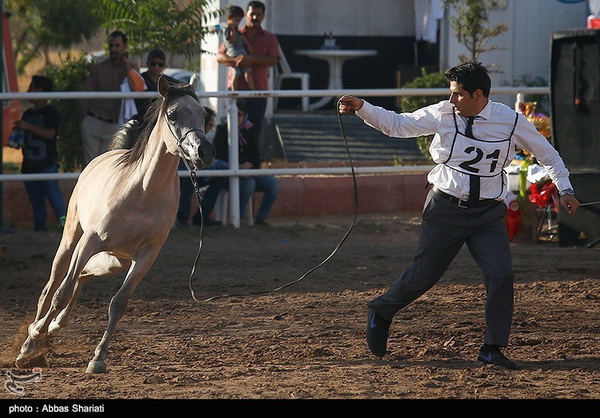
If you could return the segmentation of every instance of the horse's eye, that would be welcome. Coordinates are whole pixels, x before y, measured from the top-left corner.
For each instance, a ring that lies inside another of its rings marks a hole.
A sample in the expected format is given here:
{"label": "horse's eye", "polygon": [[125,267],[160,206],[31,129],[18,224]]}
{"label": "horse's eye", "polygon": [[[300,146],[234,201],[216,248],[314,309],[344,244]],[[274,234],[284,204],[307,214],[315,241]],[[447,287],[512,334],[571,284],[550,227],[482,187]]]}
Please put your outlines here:
{"label": "horse's eye", "polygon": [[167,117],[170,122],[173,122],[177,120],[177,115],[175,110],[168,110],[167,113]]}

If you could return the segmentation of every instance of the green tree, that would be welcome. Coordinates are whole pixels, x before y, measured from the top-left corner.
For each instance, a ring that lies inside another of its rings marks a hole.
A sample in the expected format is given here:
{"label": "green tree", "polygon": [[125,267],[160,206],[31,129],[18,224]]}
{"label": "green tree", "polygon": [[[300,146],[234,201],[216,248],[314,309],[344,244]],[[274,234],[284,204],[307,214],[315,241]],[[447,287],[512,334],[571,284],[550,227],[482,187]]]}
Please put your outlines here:
{"label": "green tree", "polygon": [[68,49],[74,44],[92,38],[100,26],[100,20],[90,12],[95,4],[96,0],[6,0],[6,9],[12,13],[11,26],[18,73],[23,74],[27,65],[35,58],[39,56],[44,56],[48,65],[49,61],[49,51],[54,48],[61,47]]}
{"label": "green tree", "polygon": [[181,1],[177,2],[172,0],[101,0],[101,5],[94,10],[95,15],[104,21],[103,27],[109,30],[118,29],[128,34],[130,48],[133,54],[142,54],[158,46],[171,54],[184,56],[189,59],[202,53],[201,42],[204,36],[208,31],[206,24],[208,20],[219,15],[222,11],[210,11],[209,0],[190,0],[183,6]]}
{"label": "green tree", "polygon": [[[448,82],[443,72],[427,73],[424,67],[421,69],[422,75],[409,82],[402,86],[404,88],[439,88],[448,87]],[[400,101],[401,109],[402,112],[412,112],[420,108],[437,103],[442,100],[447,99],[448,95],[444,96],[403,96]],[[417,137],[417,144],[422,154],[426,157],[428,161],[432,161],[429,148],[434,135]]]}
{"label": "green tree", "polygon": [[[83,165],[83,151],[80,131],[81,115],[78,101],[71,99],[51,100],[52,104],[56,106],[61,115],[61,122],[58,134],[58,152],[61,171],[66,172],[73,172],[80,171]],[[47,67],[46,73],[53,81],[55,91],[82,91],[89,68],[93,63],[88,58],[84,50],[77,57],[68,52],[65,56],[60,55],[61,65]]]}
{"label": "green tree", "polygon": [[498,49],[496,46],[488,46],[490,40],[495,37],[508,30],[507,25],[498,25],[491,27],[489,24],[489,10],[497,5],[496,0],[444,0],[446,7],[455,9],[457,13],[457,17],[451,17],[450,22],[456,34],[458,41],[466,47],[470,56],[463,55],[459,56],[460,62],[475,61],[479,61],[479,56],[485,52]]}

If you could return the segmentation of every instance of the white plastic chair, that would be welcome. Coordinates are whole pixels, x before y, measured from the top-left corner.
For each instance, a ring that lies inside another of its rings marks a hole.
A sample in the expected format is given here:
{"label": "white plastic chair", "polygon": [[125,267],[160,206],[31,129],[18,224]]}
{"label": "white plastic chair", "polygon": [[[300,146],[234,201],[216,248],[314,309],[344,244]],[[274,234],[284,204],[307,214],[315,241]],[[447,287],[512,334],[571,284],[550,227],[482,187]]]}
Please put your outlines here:
{"label": "white plastic chair", "polygon": [[[310,74],[303,72],[292,72],[292,71],[280,45],[279,47],[279,52],[280,56],[278,68],[275,72],[274,83],[275,90],[281,90],[282,80],[287,79],[299,79],[301,83],[301,90],[309,90],[309,84]],[[305,96],[301,98],[302,102],[302,111],[309,111],[309,97]],[[278,98],[274,97],[274,107],[276,109]]]}

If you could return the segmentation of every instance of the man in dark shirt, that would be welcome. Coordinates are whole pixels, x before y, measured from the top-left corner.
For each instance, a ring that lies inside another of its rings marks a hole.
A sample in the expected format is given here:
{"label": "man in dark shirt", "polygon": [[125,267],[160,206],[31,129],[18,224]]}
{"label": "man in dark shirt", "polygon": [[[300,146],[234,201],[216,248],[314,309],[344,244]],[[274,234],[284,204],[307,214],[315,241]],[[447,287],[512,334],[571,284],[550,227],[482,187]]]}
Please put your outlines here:
{"label": "man in dark shirt", "polygon": [[[22,149],[23,155],[22,173],[58,173],[57,150],[57,137],[60,121],[60,115],[57,109],[49,103],[47,99],[32,99],[33,107],[25,111],[21,119],[15,122],[15,128],[23,130],[25,135],[24,145]],[[25,185],[33,210],[35,231],[47,231],[47,221],[46,198],[50,203],[60,228],[64,225],[66,210],[66,204],[59,188],[58,180],[45,180],[43,181],[24,181]],[[33,76],[29,87],[28,92],[43,92],[52,91],[53,85],[52,80],[43,76]]]}
{"label": "man in dark shirt", "polygon": [[[145,82],[148,91],[157,91],[157,83],[160,76],[162,75],[172,84],[179,84],[180,82],[176,79],[163,73],[166,67],[166,55],[163,50],[156,48],[148,52],[147,63],[147,70],[142,73],[141,75]],[[152,100],[153,99],[136,99],[136,103],[138,114],[136,118],[141,122]]]}

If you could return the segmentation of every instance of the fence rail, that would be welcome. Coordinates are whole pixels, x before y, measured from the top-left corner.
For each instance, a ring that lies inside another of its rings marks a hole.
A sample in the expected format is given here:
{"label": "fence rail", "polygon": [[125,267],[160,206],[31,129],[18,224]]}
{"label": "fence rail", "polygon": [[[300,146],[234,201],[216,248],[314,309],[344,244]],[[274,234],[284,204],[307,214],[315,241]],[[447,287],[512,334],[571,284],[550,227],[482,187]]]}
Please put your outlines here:
{"label": "fence rail", "polygon": [[[228,120],[230,136],[229,142],[237,145],[237,108],[234,103],[240,98],[258,98],[323,97],[338,97],[349,94],[359,97],[420,96],[443,96],[449,94],[448,88],[412,89],[394,89],[321,90],[285,90],[241,91],[233,92],[229,91],[195,92],[199,98],[219,98],[229,100],[228,113]],[[250,170],[239,169],[237,147],[229,147],[229,170],[203,170],[200,177],[230,177],[230,211],[233,226],[240,227],[239,202],[239,178],[247,176],[275,175],[280,176],[352,174],[352,167],[297,168]],[[9,100],[57,99],[75,100],[80,99],[151,98],[157,96],[157,92],[52,92],[34,93],[24,92],[0,93],[0,101]],[[58,173],[56,174],[0,174],[0,183],[6,181],[45,180],[56,179],[60,180],[77,179],[80,173]],[[514,95],[516,103],[524,101],[523,97],[528,94],[550,94],[549,87],[500,87],[492,89],[491,94],[498,95]],[[425,172],[430,170],[432,166],[410,166],[406,167],[374,166],[372,167],[355,167],[354,172],[358,174]],[[190,175],[185,171],[178,171],[180,177]]]}

